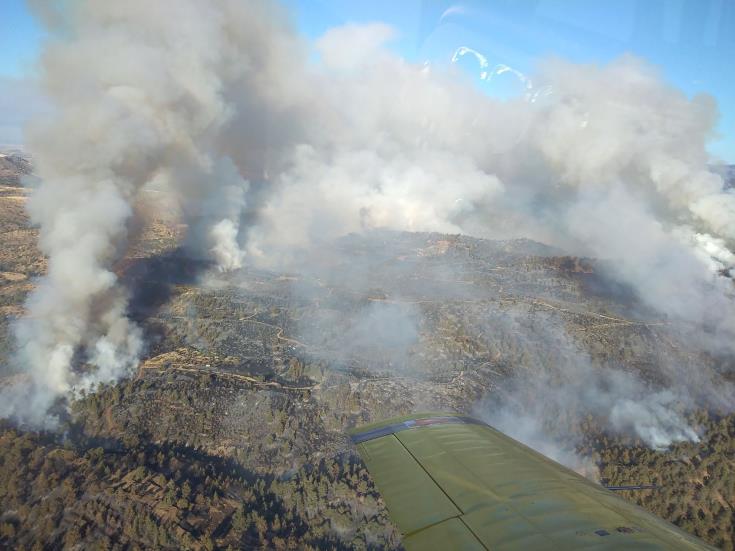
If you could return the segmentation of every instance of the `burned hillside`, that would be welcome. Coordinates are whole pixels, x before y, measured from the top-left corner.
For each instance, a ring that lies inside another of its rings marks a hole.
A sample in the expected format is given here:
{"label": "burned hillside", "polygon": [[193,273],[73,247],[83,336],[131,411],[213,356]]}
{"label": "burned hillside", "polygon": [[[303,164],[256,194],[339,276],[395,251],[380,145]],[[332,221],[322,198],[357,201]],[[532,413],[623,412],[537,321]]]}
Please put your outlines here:
{"label": "burned hillside", "polygon": [[[280,272],[251,268],[223,274],[187,256],[176,244],[177,227],[160,220],[145,230],[118,270],[133,296],[130,314],[149,334],[145,357],[127,379],[82,395],[60,410],[63,424],[58,433],[39,433],[4,425],[0,442],[2,468],[0,536],[4,545],[55,548],[95,541],[120,549],[166,548],[225,549],[229,546],[368,548],[398,547],[398,537],[370,480],[344,433],[356,424],[426,409],[457,411],[499,421],[538,415],[547,440],[538,443],[533,432],[515,434],[608,483],[657,483],[663,490],[625,496],[725,549],[732,548],[735,424],[732,415],[693,403],[669,403],[700,440],[652,450],[632,426],[611,426],[611,412],[576,397],[583,388],[614,385],[600,373],[627,373],[637,384],[622,398],[643,401],[684,374],[722,371],[728,358],[693,349],[685,327],[639,305],[632,290],[607,283],[604,262],[563,256],[563,252],[528,240],[490,241],[455,235],[387,232],[353,235],[323,245],[306,270]],[[10,362],[12,320],[22,314],[24,298],[45,266],[23,212],[23,189],[1,196],[3,232],[3,357],[9,373],[3,384],[18,380]]]}

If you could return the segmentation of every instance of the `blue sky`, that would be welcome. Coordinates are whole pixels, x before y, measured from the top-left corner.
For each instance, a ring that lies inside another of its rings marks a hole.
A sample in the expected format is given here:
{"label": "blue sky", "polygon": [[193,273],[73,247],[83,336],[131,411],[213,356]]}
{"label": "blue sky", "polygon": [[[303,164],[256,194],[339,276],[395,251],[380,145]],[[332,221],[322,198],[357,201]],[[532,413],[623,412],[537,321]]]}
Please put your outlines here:
{"label": "blue sky", "polygon": [[[457,2],[449,0],[284,0],[301,32],[314,39],[330,27],[350,22],[382,21],[395,26],[399,35],[393,46],[401,56],[415,62],[448,60],[459,46],[471,47],[487,57],[491,67],[503,63],[525,73],[533,72],[534,63],[541,58],[554,54],[573,61],[603,63],[629,51],[659,67],[666,79],[690,95],[705,91],[717,99],[722,114],[718,130],[722,138],[711,143],[710,152],[727,161],[735,163],[735,2],[727,0],[470,0]],[[32,69],[43,35],[28,12],[23,0],[0,0],[0,87],[4,77],[20,77]],[[503,93],[503,88],[515,85],[512,77],[499,81],[487,88],[489,93]],[[468,57],[461,64],[472,70],[477,69]]]}
{"label": "blue sky", "polygon": [[19,76],[32,64],[38,53],[43,33],[30,13],[22,0],[0,0],[0,76]]}

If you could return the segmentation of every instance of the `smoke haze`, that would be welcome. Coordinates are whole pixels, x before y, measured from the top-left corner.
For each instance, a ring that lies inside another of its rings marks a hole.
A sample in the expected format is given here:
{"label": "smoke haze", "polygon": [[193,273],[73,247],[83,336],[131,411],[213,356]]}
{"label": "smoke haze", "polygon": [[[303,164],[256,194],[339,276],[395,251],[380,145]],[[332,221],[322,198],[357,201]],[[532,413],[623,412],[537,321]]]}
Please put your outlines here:
{"label": "smoke haze", "polygon": [[[54,108],[53,115],[32,125],[29,143],[42,182],[27,205],[33,222],[40,227],[40,247],[49,258],[49,270],[27,302],[28,315],[17,324],[18,364],[30,376],[27,384],[4,391],[0,413],[35,425],[54,424],[47,412],[57,399],[131,374],[145,350],[145,336],[127,317],[128,293],[113,270],[128,248],[144,189],[154,186],[170,194],[188,230],[183,242],[190,255],[211,261],[223,272],[249,266],[309,272],[309,255],[321,244],[349,233],[383,229],[463,234],[492,239],[525,237],[562,248],[571,254],[605,259],[615,279],[631,287],[642,304],[691,329],[691,346],[731,355],[735,333],[732,281],[721,274],[735,266],[735,196],[710,169],[705,147],[718,116],[714,100],[706,96],[686,97],[641,60],[626,55],[604,66],[578,65],[559,59],[539,60],[537,73],[524,81],[524,96],[504,101],[487,96],[453,66],[413,65],[386,48],[395,31],[380,23],[333,28],[311,45],[295,34],[278,6],[260,1],[131,0],[121,3],[76,0],[62,3],[32,2],[52,35],[42,58],[43,87]],[[697,436],[673,407],[688,391],[672,365],[669,388],[646,394],[632,375],[599,371],[570,344],[556,367],[562,382],[535,375],[513,381],[522,391],[507,389],[505,402],[481,405],[485,417],[513,435],[546,433],[536,422],[555,408],[599,412],[615,430],[633,432],[654,448]],[[398,351],[414,347],[420,331],[414,311],[370,303],[342,336],[355,346],[369,346],[370,338],[382,338]],[[703,401],[731,408],[727,392],[701,392]],[[543,391],[546,404],[532,409],[520,394]],[[570,341],[561,328],[556,341]]]}

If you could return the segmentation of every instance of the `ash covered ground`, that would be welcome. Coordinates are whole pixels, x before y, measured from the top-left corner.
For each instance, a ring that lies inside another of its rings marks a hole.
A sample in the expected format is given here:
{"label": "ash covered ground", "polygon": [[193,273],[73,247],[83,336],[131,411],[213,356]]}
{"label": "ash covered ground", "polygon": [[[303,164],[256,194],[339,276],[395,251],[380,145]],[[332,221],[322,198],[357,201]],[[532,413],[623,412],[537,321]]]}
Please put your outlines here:
{"label": "ash covered ground", "polygon": [[[644,308],[634,291],[607,278],[610,268],[602,261],[565,256],[562,251],[528,240],[490,241],[455,235],[378,231],[350,235],[322,244],[297,271],[270,271],[247,268],[221,273],[177,248],[183,227],[151,217],[116,270],[131,295],[130,317],[144,329],[147,350],[136,370],[116,384],[106,385],[55,406],[62,425],[56,432],[37,432],[4,420],[0,434],[0,544],[24,549],[87,547],[122,549],[333,548],[399,548],[401,542],[367,473],[344,432],[358,424],[422,410],[456,411],[478,416],[589,477],[610,484],[656,483],[661,490],[623,495],[723,549],[732,549],[735,494],[735,417],[713,399],[721,373],[731,373],[731,357],[692,344],[692,328]],[[47,267],[23,209],[27,191],[10,177],[0,189],[0,291],[3,386],[25,377],[13,361],[12,322],[23,313],[23,300]]]}

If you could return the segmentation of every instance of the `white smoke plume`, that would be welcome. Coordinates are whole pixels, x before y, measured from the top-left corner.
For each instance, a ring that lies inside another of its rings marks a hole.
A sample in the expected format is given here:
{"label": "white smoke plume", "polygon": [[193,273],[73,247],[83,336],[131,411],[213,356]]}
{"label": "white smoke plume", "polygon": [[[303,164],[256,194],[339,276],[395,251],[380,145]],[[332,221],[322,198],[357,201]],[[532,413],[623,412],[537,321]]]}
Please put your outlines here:
{"label": "white smoke plume", "polygon": [[20,362],[30,375],[33,400],[12,388],[3,399],[3,413],[36,424],[47,422],[46,411],[55,398],[124,376],[135,367],[143,347],[142,334],[126,317],[127,297],[112,266],[126,251],[128,232],[140,190],[154,178],[169,183],[192,230],[186,239],[191,252],[212,258],[223,270],[239,267],[244,256],[236,241],[247,184],[218,143],[234,110],[226,95],[241,87],[251,103],[265,109],[278,109],[271,77],[278,74],[280,50],[292,52],[292,36],[281,33],[275,24],[263,29],[261,23],[270,19],[272,8],[264,3],[169,1],[151,3],[137,0],[123,3],[93,2],[38,2],[32,3],[54,37],[42,55],[43,85],[56,113],[48,120],[41,121],[32,129],[29,144],[43,182],[27,204],[32,221],[40,227],[40,248],[49,258],[48,273],[28,301],[28,315],[16,326]]}
{"label": "white smoke plume", "polygon": [[[611,433],[632,435],[654,449],[665,448],[677,441],[699,441],[698,432],[686,422],[683,412],[692,407],[692,401],[683,388],[653,390],[636,376],[625,371],[595,367],[578,351],[556,370],[535,372],[511,381],[494,396],[487,397],[475,406],[475,414],[506,433],[549,456],[569,466],[587,466],[586,459],[575,454],[575,447],[580,441],[579,425],[581,420],[592,414]],[[726,392],[732,392],[732,385],[726,385]]]}
{"label": "white smoke plume", "polygon": [[665,449],[675,442],[686,441],[698,442],[701,435],[689,422],[685,413],[702,404],[708,404],[715,409],[719,407],[732,408],[733,383],[708,381],[703,367],[700,372],[683,372],[684,368],[677,366],[675,356],[659,363],[658,369],[650,367],[645,377],[661,377],[669,380],[669,388],[647,384],[643,378],[632,371],[613,364],[596,362],[559,323],[542,315],[532,322],[524,317],[494,318],[494,332],[499,336],[524,334],[523,323],[532,323],[525,330],[524,369],[516,369],[513,376],[499,382],[497,389],[474,405],[472,413],[493,426],[542,453],[591,478],[597,478],[597,470],[590,456],[576,452],[580,447],[584,447],[590,430],[601,431],[611,435],[630,437],[653,449]]}
{"label": "white smoke plume", "polygon": [[[283,267],[322,240],[374,228],[462,233],[489,238],[526,237],[611,261],[617,277],[633,287],[643,302],[673,319],[708,329],[709,344],[731,353],[735,325],[731,281],[718,273],[731,265],[735,235],[735,197],[709,169],[706,145],[717,117],[715,101],[705,96],[687,98],[642,61],[626,56],[605,66],[579,65],[555,59],[542,61],[524,97],[505,101],[493,99],[449,67],[410,64],[385,47],[394,32],[383,23],[331,29],[313,45],[319,61],[308,62],[309,47],[289,27],[275,5],[255,0],[177,0],[106,2],[84,0],[50,3],[34,2],[54,37],[42,57],[44,87],[57,112],[34,127],[30,143],[43,183],[29,203],[31,217],[41,230],[40,248],[49,256],[49,271],[28,303],[28,316],[18,326],[19,359],[31,376],[33,401],[18,391],[3,397],[3,413],[40,424],[55,398],[127,374],[136,366],[145,339],[126,317],[126,296],[112,267],[124,254],[141,188],[155,179],[174,193],[189,229],[185,242],[192,253],[210,258],[224,271],[248,264]],[[627,423],[624,403],[613,418]]]}

